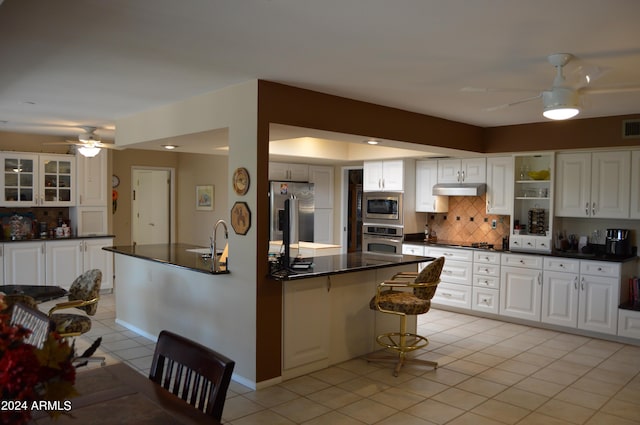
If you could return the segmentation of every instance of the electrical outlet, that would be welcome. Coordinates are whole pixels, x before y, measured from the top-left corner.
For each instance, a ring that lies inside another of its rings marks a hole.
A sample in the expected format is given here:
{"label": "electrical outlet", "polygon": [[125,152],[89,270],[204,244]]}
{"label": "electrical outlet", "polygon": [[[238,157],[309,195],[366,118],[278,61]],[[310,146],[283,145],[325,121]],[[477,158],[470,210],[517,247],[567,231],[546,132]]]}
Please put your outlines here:
{"label": "electrical outlet", "polygon": [[496,219],[492,219],[491,223],[491,227],[492,229],[496,229],[497,225],[497,223]]}

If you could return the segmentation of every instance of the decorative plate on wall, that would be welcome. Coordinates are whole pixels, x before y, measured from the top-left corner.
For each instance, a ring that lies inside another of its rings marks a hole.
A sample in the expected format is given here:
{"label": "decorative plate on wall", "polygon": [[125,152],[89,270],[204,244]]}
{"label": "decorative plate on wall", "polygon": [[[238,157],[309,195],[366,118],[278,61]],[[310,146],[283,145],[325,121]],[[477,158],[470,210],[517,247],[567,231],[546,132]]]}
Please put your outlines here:
{"label": "decorative plate on wall", "polygon": [[248,206],[246,202],[235,202],[231,210],[231,224],[235,232],[240,235],[246,235],[251,225],[251,213]]}
{"label": "decorative plate on wall", "polygon": [[248,171],[245,167],[241,167],[236,169],[233,175],[233,188],[236,193],[241,196],[246,194],[249,188],[250,184],[250,180]]}

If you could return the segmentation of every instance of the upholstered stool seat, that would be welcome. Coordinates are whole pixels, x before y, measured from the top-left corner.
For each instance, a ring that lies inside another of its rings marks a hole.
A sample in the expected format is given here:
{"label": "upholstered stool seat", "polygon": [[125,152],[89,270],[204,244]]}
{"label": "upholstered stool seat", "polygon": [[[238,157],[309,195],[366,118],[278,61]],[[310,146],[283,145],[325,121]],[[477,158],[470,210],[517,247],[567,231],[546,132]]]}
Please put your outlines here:
{"label": "upholstered stool seat", "polygon": [[79,335],[88,332],[91,328],[91,319],[87,316],[68,313],[58,313],[50,316],[50,320],[54,322],[55,326],[55,329],[63,331],[66,334],[72,334]]}
{"label": "upholstered stool seat", "polygon": [[405,354],[427,346],[428,342],[426,337],[406,331],[406,316],[423,314],[429,311],[431,304],[431,300],[435,294],[444,262],[444,257],[440,257],[429,264],[420,273],[406,272],[398,273],[390,280],[386,280],[378,285],[376,294],[370,301],[370,308],[387,314],[394,314],[400,316],[400,332],[391,332],[383,334],[377,336],[376,340],[379,345],[397,352],[396,356],[367,356],[367,361],[379,361],[396,363],[393,375],[398,376],[400,370],[406,361],[416,362],[437,368],[437,363],[419,359],[407,359]]}
{"label": "upholstered stool seat", "polygon": [[[92,316],[96,314],[102,277],[102,272],[98,269],[93,269],[85,272],[74,280],[69,290],[68,301],[57,304],[49,310],[49,319],[55,323],[57,331],[64,337],[81,335],[91,329],[91,319],[87,316]],[[81,310],[87,314],[59,313],[55,313],[57,310],[75,308]]]}

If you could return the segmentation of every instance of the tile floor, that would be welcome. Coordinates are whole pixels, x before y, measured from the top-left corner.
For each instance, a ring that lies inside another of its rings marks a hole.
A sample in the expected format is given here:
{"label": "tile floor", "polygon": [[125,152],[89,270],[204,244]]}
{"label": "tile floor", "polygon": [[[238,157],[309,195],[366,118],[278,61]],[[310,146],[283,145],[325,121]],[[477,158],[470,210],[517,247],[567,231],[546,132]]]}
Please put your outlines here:
{"label": "tile floor", "polygon": [[[279,424],[331,425],[374,424],[430,425],[567,424],[612,425],[640,424],[640,347],[600,340],[433,309],[419,318],[419,331],[430,338],[429,349],[422,357],[440,362],[437,370],[416,366],[405,367],[398,378],[394,378],[388,365],[376,364],[356,359],[255,392],[232,381],[223,413],[223,422],[230,425]],[[99,336],[103,337],[100,353],[106,355],[108,363],[124,362],[147,375],[155,343],[114,323],[114,295],[102,295],[92,330],[75,342],[81,351]]]}

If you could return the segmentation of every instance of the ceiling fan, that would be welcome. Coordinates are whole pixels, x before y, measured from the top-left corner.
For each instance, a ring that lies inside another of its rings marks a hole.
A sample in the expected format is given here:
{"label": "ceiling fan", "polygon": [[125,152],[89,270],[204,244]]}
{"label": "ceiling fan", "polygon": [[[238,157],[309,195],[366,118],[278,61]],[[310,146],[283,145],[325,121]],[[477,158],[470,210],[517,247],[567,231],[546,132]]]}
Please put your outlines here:
{"label": "ceiling fan", "polygon": [[96,133],[97,127],[87,126],[77,126],[84,130],[84,132],[78,135],[78,141],[70,140],[63,142],[44,143],[47,144],[62,144],[75,145],[78,152],[85,157],[93,157],[97,155],[102,148],[109,149],[121,149],[113,144],[107,143],[102,143],[100,138]]}
{"label": "ceiling fan", "polygon": [[[489,111],[493,111],[532,101],[538,99],[542,99],[543,107],[543,115],[547,118],[554,120],[564,120],[574,117],[580,113],[581,107],[581,95],[598,94],[622,92],[640,91],[640,86],[621,86],[605,88],[593,88],[588,85],[602,75],[604,70],[598,67],[586,67],[582,66],[578,68],[579,76],[579,83],[573,86],[564,75],[564,67],[575,57],[569,53],[554,53],[547,57],[548,62],[556,68],[556,75],[550,89],[541,91],[536,95],[485,109]],[[506,90],[465,87],[461,91],[474,92],[485,92],[508,91]]]}

